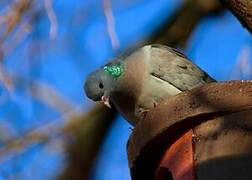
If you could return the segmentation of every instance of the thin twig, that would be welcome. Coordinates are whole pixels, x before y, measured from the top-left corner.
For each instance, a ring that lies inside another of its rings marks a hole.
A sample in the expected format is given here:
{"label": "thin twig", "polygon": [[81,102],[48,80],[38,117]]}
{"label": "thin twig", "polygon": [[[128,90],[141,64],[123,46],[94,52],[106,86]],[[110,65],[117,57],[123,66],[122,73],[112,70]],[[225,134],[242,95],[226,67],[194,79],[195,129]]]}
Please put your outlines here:
{"label": "thin twig", "polygon": [[110,0],[103,0],[103,4],[104,12],[107,22],[107,28],[108,34],[110,38],[112,46],[112,47],[114,50],[118,49],[120,44],[119,45],[119,41],[117,35],[115,31],[115,25],[114,18],[111,5]]}
{"label": "thin twig", "polygon": [[58,27],[58,25],[57,18],[52,6],[52,1],[50,0],[44,0],[44,3],[46,11],[47,12],[50,23],[50,37],[51,39],[55,39],[57,35]]}
{"label": "thin twig", "polygon": [[31,86],[31,96],[36,99],[37,99],[62,113],[68,112],[69,110],[73,109],[74,105],[70,100],[66,99],[63,95],[52,86],[47,83],[43,82],[39,80],[35,80],[37,81],[32,81]]}
{"label": "thin twig", "polygon": [[250,53],[251,49],[249,46],[245,46],[241,51],[238,56],[233,72],[231,74],[231,79],[236,79],[247,78],[252,76],[252,64],[251,62],[252,58]]}
{"label": "thin twig", "polygon": [[2,83],[9,92],[13,90],[14,88],[14,86],[11,78],[8,73],[7,73],[3,67],[2,63],[0,61],[0,82],[2,82]]}
{"label": "thin twig", "polygon": [[21,0],[17,2],[19,3],[14,4],[12,8],[6,16],[5,22],[7,23],[7,27],[3,37],[3,39],[7,37],[14,29],[19,22],[20,22],[22,18],[25,13],[30,7],[32,0]]}
{"label": "thin twig", "polygon": [[9,138],[0,149],[0,162],[6,161],[16,157],[24,152],[31,146],[35,144],[46,144],[52,141],[53,140],[57,140],[60,136],[60,138],[64,138],[65,136],[69,135],[75,130],[75,126],[79,126],[78,123],[82,123],[84,122],[80,121],[78,117],[84,117],[83,113],[79,112],[82,107],[78,107],[73,110],[67,113],[65,113],[59,118],[42,125],[42,126],[33,129],[27,132],[22,135],[17,137]]}
{"label": "thin twig", "polygon": [[18,44],[19,44],[26,39],[26,38],[31,32],[32,26],[27,22],[25,22],[20,25],[20,28],[17,29],[13,35],[13,36],[8,42],[4,43],[3,44],[3,48],[4,54],[6,57],[12,53],[14,51]]}

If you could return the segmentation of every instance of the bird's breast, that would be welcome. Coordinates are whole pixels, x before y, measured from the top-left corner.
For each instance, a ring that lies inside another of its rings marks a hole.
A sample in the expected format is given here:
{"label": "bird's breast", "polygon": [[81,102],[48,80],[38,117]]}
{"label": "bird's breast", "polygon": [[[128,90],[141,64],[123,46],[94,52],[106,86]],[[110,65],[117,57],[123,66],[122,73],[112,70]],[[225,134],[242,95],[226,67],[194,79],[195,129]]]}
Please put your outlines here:
{"label": "bird's breast", "polygon": [[131,123],[129,124],[135,125],[138,121],[139,119],[138,115],[134,112],[136,112],[137,103],[142,93],[145,81],[144,79],[145,77],[146,70],[146,66],[143,59],[140,54],[136,54],[133,56],[129,57],[125,60],[124,67],[124,71],[123,75],[119,78],[116,86],[113,93],[111,95],[111,100],[116,107],[118,111],[122,113],[125,118]]}

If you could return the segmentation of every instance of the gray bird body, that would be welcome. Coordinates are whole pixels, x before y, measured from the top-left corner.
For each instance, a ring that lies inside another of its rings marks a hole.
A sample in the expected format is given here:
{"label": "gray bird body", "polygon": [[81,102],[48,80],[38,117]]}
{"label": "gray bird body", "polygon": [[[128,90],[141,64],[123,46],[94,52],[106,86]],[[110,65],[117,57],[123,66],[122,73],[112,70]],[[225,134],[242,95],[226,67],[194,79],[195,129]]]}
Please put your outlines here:
{"label": "gray bird body", "polygon": [[[185,57],[185,56],[174,49],[166,46],[154,44],[156,45],[147,45],[135,51],[125,58],[112,61],[111,63],[105,66],[110,67],[114,65],[122,67],[122,72],[120,76],[116,77],[105,71],[102,68],[89,75],[85,84],[85,90],[88,97],[96,101],[101,99],[100,95],[108,97],[110,101],[114,104],[118,111],[121,112],[131,125],[135,125],[138,121],[142,119],[144,112],[145,112],[154,107],[160,102],[183,91],[189,90],[203,85],[210,82],[214,82],[215,80]],[[99,84],[102,83],[102,90],[97,84]]]}

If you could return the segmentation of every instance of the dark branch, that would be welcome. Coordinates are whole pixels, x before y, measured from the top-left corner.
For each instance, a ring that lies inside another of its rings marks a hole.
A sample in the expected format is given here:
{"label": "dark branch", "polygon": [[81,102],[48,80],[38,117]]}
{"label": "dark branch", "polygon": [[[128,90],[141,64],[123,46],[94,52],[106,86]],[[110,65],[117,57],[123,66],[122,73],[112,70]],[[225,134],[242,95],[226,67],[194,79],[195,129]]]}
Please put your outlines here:
{"label": "dark branch", "polygon": [[250,0],[221,0],[229,9],[237,18],[245,28],[247,28],[250,33],[252,33],[252,1]]}
{"label": "dark branch", "polygon": [[212,15],[218,14],[224,10],[223,6],[216,0],[188,0],[170,17],[168,17],[166,22],[155,32],[154,33],[147,42],[148,43],[156,43],[179,47],[184,48],[186,45],[187,40],[191,34],[196,25],[200,22],[201,19],[207,16]]}

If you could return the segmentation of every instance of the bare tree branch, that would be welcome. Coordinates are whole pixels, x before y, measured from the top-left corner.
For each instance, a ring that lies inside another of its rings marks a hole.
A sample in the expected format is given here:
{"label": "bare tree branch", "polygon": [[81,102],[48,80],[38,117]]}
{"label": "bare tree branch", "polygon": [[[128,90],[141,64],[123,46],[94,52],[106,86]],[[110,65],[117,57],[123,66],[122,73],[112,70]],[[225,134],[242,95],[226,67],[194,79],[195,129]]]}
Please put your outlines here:
{"label": "bare tree branch", "polygon": [[74,109],[74,104],[67,99],[58,91],[52,86],[47,83],[38,80],[31,82],[31,94],[34,98],[39,100],[44,103],[59,111],[60,113],[64,113],[70,111],[68,110]]}
{"label": "bare tree branch", "polygon": [[32,27],[31,26],[28,22],[25,22],[20,25],[20,29],[19,27],[15,32],[14,31],[13,38],[7,42],[2,45],[2,47],[5,57],[9,56],[14,51],[18,44],[19,44],[23,41],[24,41],[31,31]]}
{"label": "bare tree branch", "polygon": [[[24,25],[18,30],[14,36],[13,41],[9,42],[7,47],[4,46],[4,42],[12,31],[16,28],[21,21],[22,18],[25,14],[30,8],[33,1],[34,0],[21,0],[19,1],[15,1],[12,5],[10,9],[6,14],[5,16],[0,17],[0,23],[3,28],[4,30],[3,35],[0,39],[0,80],[5,87],[9,91],[13,90],[14,85],[10,76],[6,71],[2,63],[4,56],[12,51],[14,46],[26,36],[28,28],[27,27],[29,26]],[[3,22],[7,26],[2,26]]]}
{"label": "bare tree branch", "polygon": [[251,48],[248,46],[244,46],[244,48],[242,48],[239,54],[235,65],[231,74],[231,79],[240,79],[241,77],[245,77],[247,79],[248,77],[252,77],[251,54]]}
{"label": "bare tree branch", "polygon": [[110,0],[103,0],[103,4],[105,16],[106,16],[107,24],[107,28],[108,32],[111,42],[112,46],[114,50],[118,49],[120,44],[119,45],[119,41],[117,35],[115,31],[115,25],[114,18],[111,5]]}
{"label": "bare tree branch", "polygon": [[[80,109],[74,110],[70,112],[64,114],[58,119],[39,127],[27,132],[20,136],[11,138],[8,138],[8,140],[1,143],[5,143],[0,148],[0,161],[5,161],[15,157],[21,154],[28,149],[31,145],[36,144],[46,144],[58,138],[68,139],[70,138],[74,143],[79,140],[79,133],[86,135],[81,138],[84,144],[88,141],[94,144],[96,148],[101,144],[96,142],[101,140],[100,136],[104,136],[103,135],[105,129],[102,125],[106,124],[108,125],[112,123],[111,119],[114,115],[113,110],[107,108],[105,109],[103,108],[104,106],[98,103],[90,112],[86,113],[79,113]],[[88,145],[87,146],[83,146],[82,150],[86,148],[94,148]],[[102,130],[101,128],[93,129],[93,127],[103,127]],[[95,158],[93,157],[88,155],[88,158]],[[66,145],[70,142],[65,141]],[[94,153],[97,150],[93,149]],[[81,156],[83,154],[78,154]]]}
{"label": "bare tree branch", "polygon": [[[71,146],[67,146],[68,154],[68,164],[63,173],[61,174],[60,179],[88,179],[89,174],[91,169],[95,163],[95,159],[106,134],[115,117],[115,111],[112,109],[104,108],[104,105],[98,105],[89,112],[86,116],[83,117],[78,121],[82,123],[72,123],[68,124],[68,127],[64,130],[75,130],[71,131],[74,138]],[[85,118],[85,122],[83,121]]]}
{"label": "bare tree branch", "polygon": [[7,23],[7,27],[2,40],[8,36],[10,32],[14,31],[13,30],[20,21],[23,16],[28,9],[29,9],[31,4],[33,0],[21,0],[14,3],[14,4],[9,12],[4,18],[4,22]]}
{"label": "bare tree branch", "polygon": [[45,8],[49,18],[51,26],[50,29],[50,38],[52,39],[56,38],[58,29],[58,25],[57,18],[52,6],[52,0],[44,0]]}
{"label": "bare tree branch", "polygon": [[12,91],[14,87],[12,80],[8,73],[7,74],[3,66],[1,60],[0,62],[0,82],[2,82],[2,83],[8,91]]}
{"label": "bare tree branch", "polygon": [[207,16],[215,14],[218,14],[224,10],[223,6],[217,1],[219,0],[185,0],[184,4],[170,17],[168,17],[167,21],[163,24],[161,26],[150,38],[147,42],[148,43],[157,43],[175,46],[183,48],[186,46],[186,42],[191,33],[195,26],[199,23],[201,19]]}
{"label": "bare tree branch", "polygon": [[252,33],[252,1],[250,0],[219,0],[221,1],[226,5],[237,18],[245,28],[247,28],[250,33]]}

